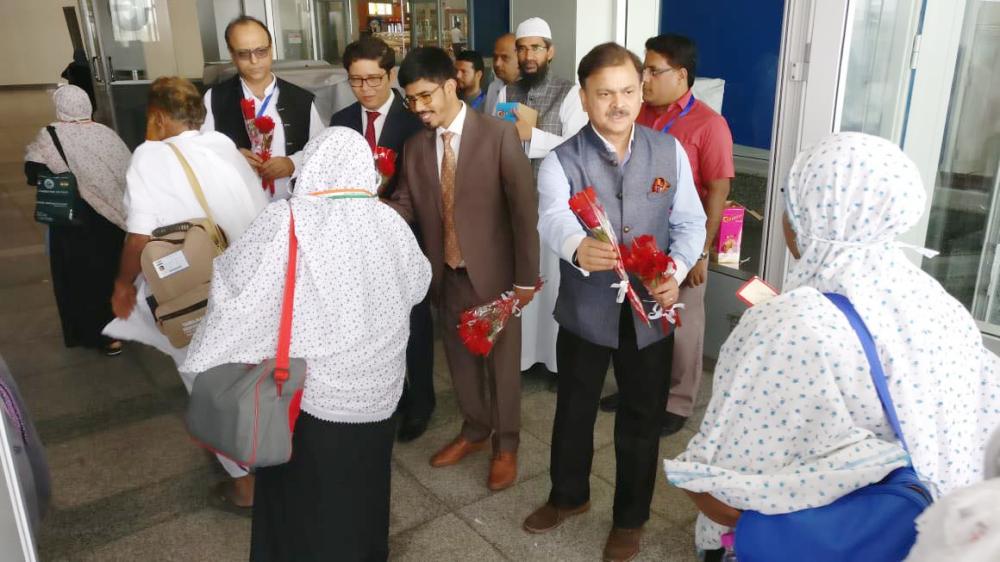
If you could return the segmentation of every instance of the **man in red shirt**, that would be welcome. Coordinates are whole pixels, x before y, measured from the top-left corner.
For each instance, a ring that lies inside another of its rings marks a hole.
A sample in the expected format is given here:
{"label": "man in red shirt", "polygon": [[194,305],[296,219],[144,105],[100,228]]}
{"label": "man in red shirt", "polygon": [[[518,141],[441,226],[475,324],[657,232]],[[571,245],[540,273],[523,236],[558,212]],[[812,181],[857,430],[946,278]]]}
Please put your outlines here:
{"label": "man in red shirt", "polygon": [[[694,182],[703,203],[707,217],[705,246],[698,262],[693,266],[681,287],[679,301],[686,306],[681,313],[683,325],[675,331],[672,382],[661,436],[678,432],[692,413],[702,373],[705,316],[704,306],[709,250],[716,236],[730,190],[730,183],[735,174],[732,135],[724,118],[694,96],[690,88],[694,84],[697,55],[696,45],[686,37],[668,34],[647,39],[643,75],[643,104],[636,123],[671,134],[680,141],[690,161]],[[601,407],[607,411],[617,408],[617,394],[602,398]]]}

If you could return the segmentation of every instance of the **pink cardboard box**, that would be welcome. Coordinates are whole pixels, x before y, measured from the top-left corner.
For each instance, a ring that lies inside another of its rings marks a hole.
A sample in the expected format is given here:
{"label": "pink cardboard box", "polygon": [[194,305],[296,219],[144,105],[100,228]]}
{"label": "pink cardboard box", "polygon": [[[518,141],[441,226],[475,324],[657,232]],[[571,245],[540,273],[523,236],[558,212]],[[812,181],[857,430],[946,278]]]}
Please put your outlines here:
{"label": "pink cardboard box", "polygon": [[738,269],[740,260],[740,250],[743,224],[744,222],[745,208],[732,204],[723,210],[722,217],[716,241],[717,263]]}

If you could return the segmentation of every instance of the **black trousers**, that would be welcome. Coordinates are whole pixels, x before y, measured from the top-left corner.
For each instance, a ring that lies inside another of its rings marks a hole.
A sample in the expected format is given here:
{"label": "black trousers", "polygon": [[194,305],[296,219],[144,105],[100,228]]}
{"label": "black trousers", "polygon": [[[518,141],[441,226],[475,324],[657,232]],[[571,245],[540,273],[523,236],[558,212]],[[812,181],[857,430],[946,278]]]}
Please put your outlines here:
{"label": "black trousers", "polygon": [[433,373],[434,359],[434,332],[429,298],[425,298],[422,302],[412,308],[410,318],[410,335],[406,351],[406,359],[407,373],[404,387],[397,410],[407,418],[429,418],[435,408],[434,377]]}
{"label": "black trousers", "polygon": [[392,419],[373,423],[337,423],[324,421],[302,412],[296,423],[291,461],[283,465],[258,469],[256,473],[250,560],[254,562],[371,562],[387,560],[390,503],[391,453],[394,440]]}
{"label": "black trousers", "polygon": [[616,479],[613,515],[614,526],[622,528],[639,528],[647,521],[659,464],[659,435],[668,394],[673,346],[673,335],[640,350],[637,346],[631,310],[627,302],[622,305],[618,350],[591,343],[562,328],[557,335],[557,360],[559,367],[556,414],[553,427],[550,474],[552,485],[549,502],[560,508],[576,508],[590,500],[589,479],[592,467],[594,426],[606,372],[612,360],[620,395],[614,428],[616,464]]}

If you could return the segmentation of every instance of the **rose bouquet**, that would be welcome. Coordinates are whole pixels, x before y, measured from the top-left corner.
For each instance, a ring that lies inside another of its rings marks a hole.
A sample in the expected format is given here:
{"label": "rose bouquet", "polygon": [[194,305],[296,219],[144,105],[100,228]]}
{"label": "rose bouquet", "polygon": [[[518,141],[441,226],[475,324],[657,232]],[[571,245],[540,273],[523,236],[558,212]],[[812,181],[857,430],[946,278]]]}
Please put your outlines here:
{"label": "rose bouquet", "polygon": [[[652,235],[645,234],[634,238],[630,246],[621,243],[619,248],[625,269],[639,278],[647,288],[652,291],[675,274],[677,270],[674,260],[660,249]],[[668,330],[670,323],[680,328],[681,322],[678,309],[684,306],[676,303],[668,310],[664,311],[657,302],[648,316],[651,320],[660,319],[663,324],[664,331]]]}
{"label": "rose bouquet", "polygon": [[[251,142],[251,151],[263,161],[269,160],[271,156],[271,147],[275,124],[272,118],[268,116],[257,116],[254,99],[243,98],[240,103],[247,132]],[[275,187],[274,179],[264,179],[261,186],[273,195]]]}
{"label": "rose bouquet", "polygon": [[588,187],[570,197],[569,204],[570,208],[588,230],[592,236],[601,241],[611,244],[617,255],[617,262],[614,269],[620,280],[611,287],[618,289],[617,302],[621,303],[627,297],[634,311],[649,326],[649,320],[642,303],[634,289],[630,285],[628,276],[614,230],[608,217],[593,188]]}
{"label": "rose bouquet", "polygon": [[[518,300],[514,295],[513,291],[507,291],[497,299],[489,303],[471,308],[463,312],[460,316],[460,321],[457,327],[460,338],[468,350],[475,355],[485,356],[490,353],[498,337],[511,317],[519,316],[521,311]],[[533,290],[537,293],[545,282],[539,278]]]}

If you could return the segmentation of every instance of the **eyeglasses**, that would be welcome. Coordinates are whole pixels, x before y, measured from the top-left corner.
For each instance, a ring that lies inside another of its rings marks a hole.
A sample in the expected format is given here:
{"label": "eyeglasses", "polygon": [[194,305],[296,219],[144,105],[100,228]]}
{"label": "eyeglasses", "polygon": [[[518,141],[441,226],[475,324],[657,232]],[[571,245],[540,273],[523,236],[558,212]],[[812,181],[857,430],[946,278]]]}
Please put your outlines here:
{"label": "eyeglasses", "polygon": [[440,83],[437,87],[427,92],[419,93],[413,96],[405,96],[403,100],[404,106],[411,111],[416,111],[418,102],[424,105],[429,105],[434,93],[443,87]]}
{"label": "eyeglasses", "polygon": [[533,44],[531,45],[520,45],[516,46],[516,52],[519,54],[525,54],[529,52],[529,51],[533,54],[539,54],[548,50],[548,47],[544,45]]}
{"label": "eyeglasses", "polygon": [[272,47],[269,45],[252,49],[243,49],[234,51],[235,56],[242,61],[250,61],[252,56],[258,59],[262,59],[268,56]]}
{"label": "eyeglasses", "polygon": [[383,81],[387,76],[387,72],[376,76],[367,76],[363,77],[359,76],[349,76],[348,81],[351,87],[355,88],[359,88],[366,85],[373,88],[376,88],[382,85]]}
{"label": "eyeglasses", "polygon": [[643,78],[650,77],[657,77],[665,73],[678,70],[677,68],[668,67],[664,68],[648,67],[643,67],[642,74]]}

